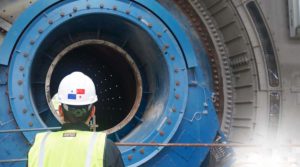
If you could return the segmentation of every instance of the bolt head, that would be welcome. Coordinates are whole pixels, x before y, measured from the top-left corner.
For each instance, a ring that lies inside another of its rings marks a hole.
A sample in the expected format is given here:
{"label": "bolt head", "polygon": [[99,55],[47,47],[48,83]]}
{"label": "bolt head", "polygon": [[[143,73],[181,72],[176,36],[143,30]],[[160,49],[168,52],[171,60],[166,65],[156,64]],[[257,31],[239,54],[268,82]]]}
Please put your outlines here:
{"label": "bolt head", "polygon": [[36,42],[32,39],[30,41],[31,46],[32,45]]}
{"label": "bolt head", "polygon": [[142,149],[138,152],[140,152],[140,154],[144,154],[144,149]]}
{"label": "bolt head", "polygon": [[24,52],[23,55],[25,58],[29,56],[30,55],[26,52]]}
{"label": "bolt head", "polygon": [[39,29],[38,31],[41,35],[43,33],[43,29]]}
{"label": "bolt head", "polygon": [[24,95],[20,94],[19,97],[20,100],[23,100],[24,99]]}
{"label": "bolt head", "polygon": [[176,108],[174,106],[172,109],[172,112],[176,112]]}
{"label": "bolt head", "polygon": [[20,71],[24,71],[24,67],[22,66],[20,66],[19,69]]}
{"label": "bolt head", "polygon": [[49,25],[53,24],[53,20],[48,20],[48,24],[51,24]]}
{"label": "bolt head", "polygon": [[23,80],[18,80],[18,85],[22,85],[23,84]]}

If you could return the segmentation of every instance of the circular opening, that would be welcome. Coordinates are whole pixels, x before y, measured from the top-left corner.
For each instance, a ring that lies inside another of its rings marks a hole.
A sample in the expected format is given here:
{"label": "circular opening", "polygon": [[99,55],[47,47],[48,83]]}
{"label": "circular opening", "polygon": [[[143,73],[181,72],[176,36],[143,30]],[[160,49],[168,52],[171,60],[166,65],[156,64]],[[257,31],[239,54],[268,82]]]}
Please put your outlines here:
{"label": "circular opening", "polygon": [[59,121],[56,110],[57,110],[57,99],[56,95],[60,81],[67,75],[75,71],[80,71],[89,76],[95,84],[98,100],[95,104],[97,112],[96,113],[96,122],[101,124],[98,130],[106,130],[109,134],[120,129],[130,121],[137,111],[141,101],[142,93],[142,85],[140,73],[135,63],[129,55],[123,49],[112,43],[101,40],[83,40],[72,44],[59,53],[53,61],[48,71],[45,86],[47,100],[50,105],[51,110]]}
{"label": "circular opening", "polygon": [[[106,130],[112,135],[108,136],[113,140],[118,141],[134,135],[142,136],[134,139],[138,142],[151,133],[153,129],[148,127],[154,127],[160,124],[161,120],[161,115],[164,111],[169,94],[169,88],[170,82],[168,66],[159,46],[146,30],[141,27],[142,26],[116,15],[94,13],[89,15],[74,16],[47,34],[47,36],[39,46],[34,58],[30,74],[31,82],[31,92],[35,110],[39,112],[39,116],[46,125],[51,127],[60,125],[59,121],[55,117],[54,107],[56,103],[50,103],[51,99],[55,99],[55,95],[58,89],[59,83],[63,77],[74,71],[81,71],[90,77],[94,82],[97,88],[97,92],[99,99],[96,105],[97,130]],[[121,112],[117,111],[121,108]]]}

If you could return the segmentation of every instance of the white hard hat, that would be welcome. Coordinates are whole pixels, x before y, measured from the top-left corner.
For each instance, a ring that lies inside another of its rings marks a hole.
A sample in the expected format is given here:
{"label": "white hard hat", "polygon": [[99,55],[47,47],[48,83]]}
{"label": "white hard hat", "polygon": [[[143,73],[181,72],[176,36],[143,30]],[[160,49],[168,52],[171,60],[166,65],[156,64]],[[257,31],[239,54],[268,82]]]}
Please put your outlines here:
{"label": "white hard hat", "polygon": [[60,83],[58,90],[58,101],[61,103],[69,105],[87,105],[95,103],[98,100],[96,95],[95,86],[92,80],[87,76],[80,72],[74,72],[63,78],[63,79]]}

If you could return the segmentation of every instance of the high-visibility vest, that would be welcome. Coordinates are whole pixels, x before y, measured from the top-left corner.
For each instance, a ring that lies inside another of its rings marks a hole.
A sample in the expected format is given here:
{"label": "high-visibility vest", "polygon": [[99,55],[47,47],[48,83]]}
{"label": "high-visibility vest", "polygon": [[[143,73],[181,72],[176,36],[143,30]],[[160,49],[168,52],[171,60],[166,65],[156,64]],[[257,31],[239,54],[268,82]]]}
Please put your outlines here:
{"label": "high-visibility vest", "polygon": [[31,167],[103,167],[104,151],[105,147],[106,135],[105,133],[97,132],[93,132],[73,130],[64,130],[66,131],[38,133],[35,138],[34,144],[31,148],[28,155],[28,166]]}

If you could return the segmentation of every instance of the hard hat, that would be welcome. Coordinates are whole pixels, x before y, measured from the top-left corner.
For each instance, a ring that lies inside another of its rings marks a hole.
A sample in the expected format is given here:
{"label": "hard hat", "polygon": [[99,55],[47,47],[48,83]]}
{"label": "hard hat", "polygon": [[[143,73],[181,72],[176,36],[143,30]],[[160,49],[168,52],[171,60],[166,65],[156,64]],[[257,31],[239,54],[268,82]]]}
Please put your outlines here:
{"label": "hard hat", "polygon": [[91,78],[80,72],[74,72],[64,77],[60,83],[58,90],[58,101],[61,103],[69,105],[87,105],[95,103],[98,100],[96,95],[95,86]]}

